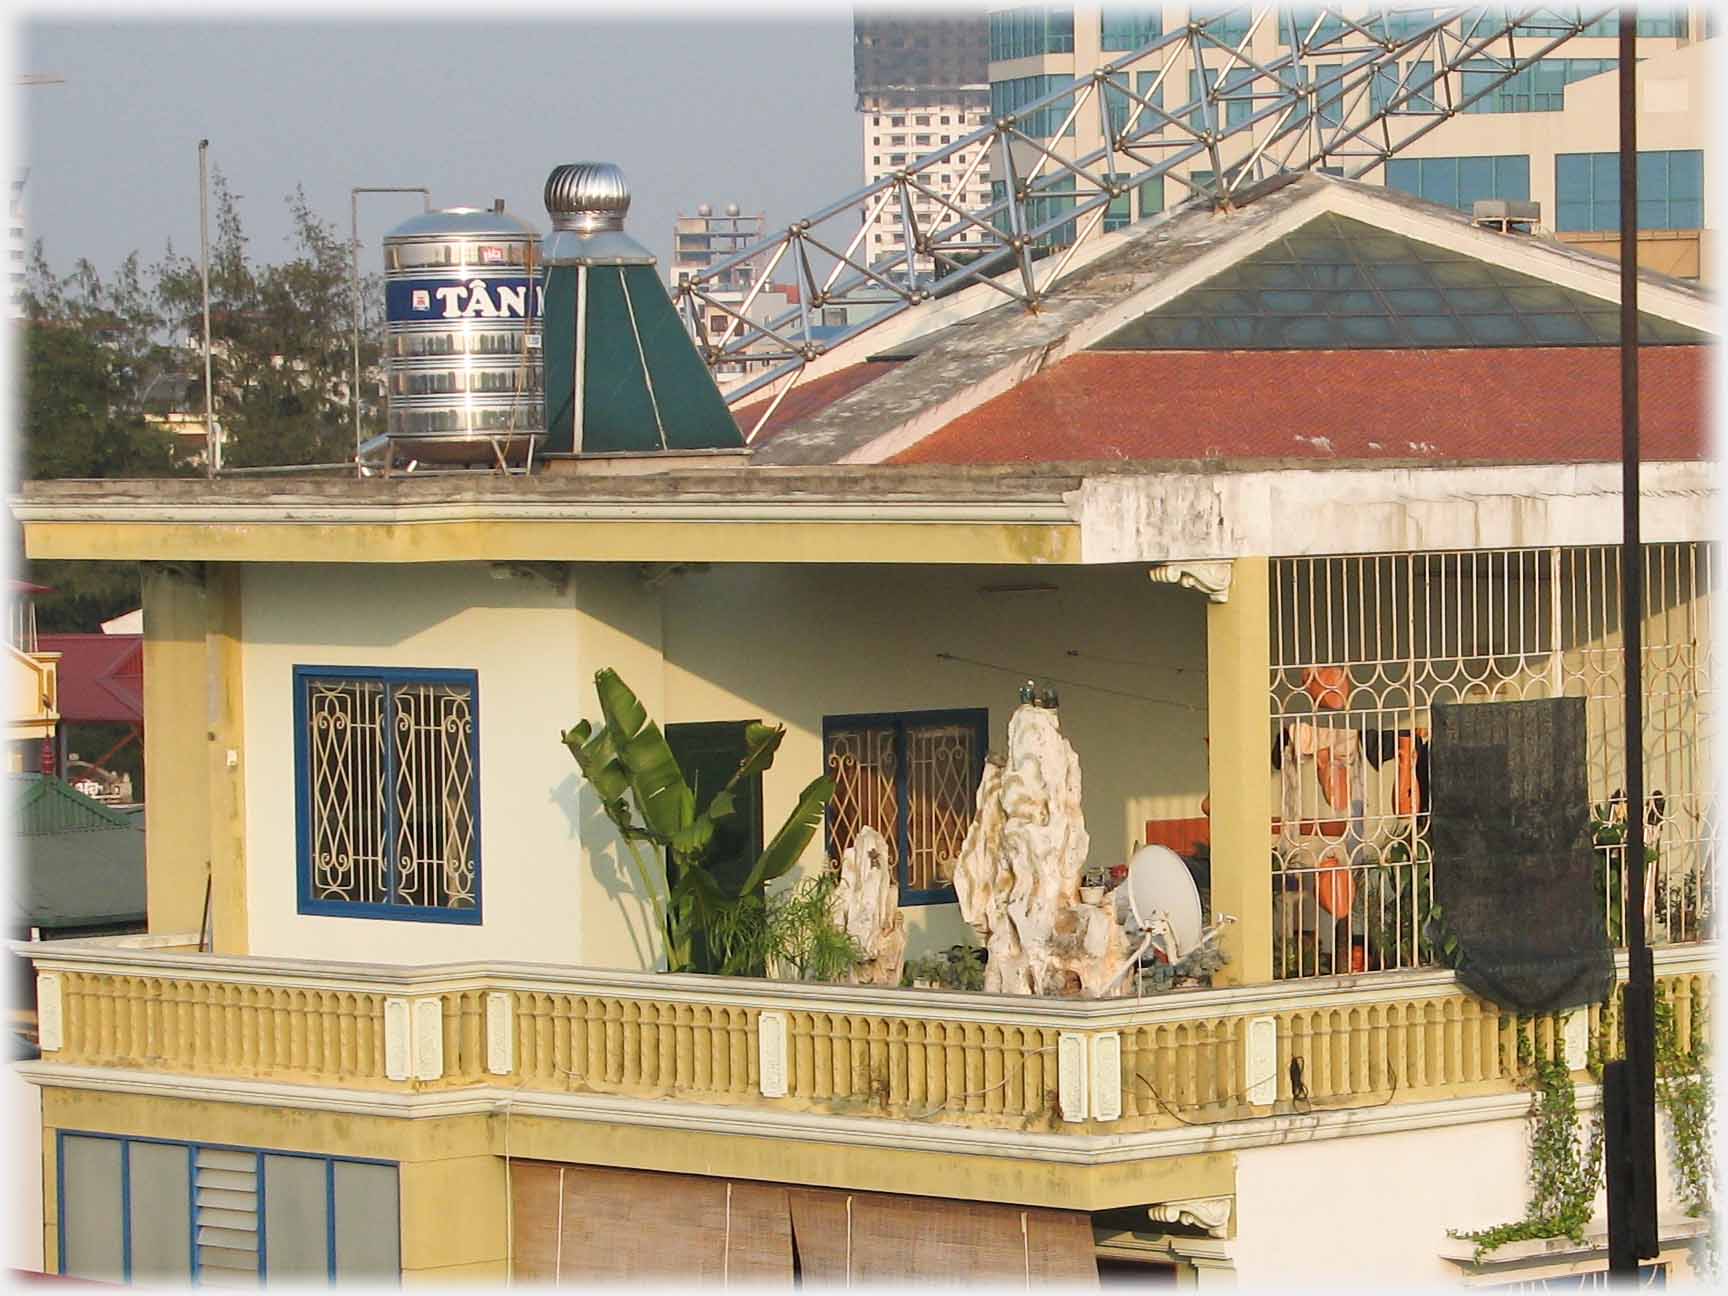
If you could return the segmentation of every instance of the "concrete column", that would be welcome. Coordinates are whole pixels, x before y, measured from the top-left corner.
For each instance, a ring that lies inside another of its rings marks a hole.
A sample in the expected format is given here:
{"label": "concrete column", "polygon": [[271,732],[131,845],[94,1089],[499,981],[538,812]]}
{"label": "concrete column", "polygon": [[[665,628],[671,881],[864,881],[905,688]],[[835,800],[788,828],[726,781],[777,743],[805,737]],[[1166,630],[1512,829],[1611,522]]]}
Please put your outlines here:
{"label": "concrete column", "polygon": [[206,738],[209,799],[209,856],[211,868],[212,950],[220,954],[246,954],[249,948],[244,789],[244,732],[242,694],[241,609],[241,573],[234,564],[212,565],[207,570],[205,597]]}
{"label": "concrete column", "polygon": [[1238,921],[1225,932],[1224,942],[1230,961],[1213,979],[1219,985],[1256,984],[1272,979],[1271,821],[1273,810],[1270,758],[1270,597],[1269,560],[1261,556],[1235,559],[1227,601],[1207,605],[1207,644],[1212,910],[1234,915]]}
{"label": "concrete column", "polygon": [[209,783],[206,759],[207,735],[200,722],[207,708],[205,591],[201,583],[181,570],[145,563],[142,581],[144,620],[144,742],[148,797],[152,808],[146,840],[148,929],[153,933],[186,933],[199,929],[209,868]]}

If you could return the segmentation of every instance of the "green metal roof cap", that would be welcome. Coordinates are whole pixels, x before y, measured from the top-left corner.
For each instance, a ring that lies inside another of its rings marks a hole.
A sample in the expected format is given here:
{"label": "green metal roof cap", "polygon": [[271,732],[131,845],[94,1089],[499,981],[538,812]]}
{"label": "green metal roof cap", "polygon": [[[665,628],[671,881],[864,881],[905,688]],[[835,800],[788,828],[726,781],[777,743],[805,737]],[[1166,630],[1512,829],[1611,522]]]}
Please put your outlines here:
{"label": "green metal roof cap", "polygon": [[652,453],[743,448],[743,437],[656,272],[654,261],[621,228],[631,199],[621,172],[612,164],[587,162],[556,167],[546,185],[546,202],[554,229],[542,248],[547,269],[543,349],[548,436],[545,450],[551,453]]}

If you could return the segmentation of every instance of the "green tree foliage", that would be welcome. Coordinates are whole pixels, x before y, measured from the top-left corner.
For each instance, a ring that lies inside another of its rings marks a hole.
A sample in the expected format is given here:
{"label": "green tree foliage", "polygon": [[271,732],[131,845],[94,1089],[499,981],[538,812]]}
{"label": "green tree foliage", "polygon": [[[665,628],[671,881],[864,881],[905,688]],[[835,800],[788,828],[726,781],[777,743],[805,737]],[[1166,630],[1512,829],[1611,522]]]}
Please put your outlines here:
{"label": "green tree foliage", "polygon": [[[28,276],[21,344],[20,475],[26,479],[152,477],[198,471],[156,415],[169,411],[145,405],[152,380],[177,373],[187,379],[176,412],[199,416],[203,413],[202,284],[198,260],[166,247],[160,260],[146,268],[134,252],[107,278],[82,259],[65,277],[53,273],[38,242]],[[343,461],[353,454],[351,404],[353,298],[348,242],[314,213],[298,187],[286,200],[292,221],[287,257],[266,264],[253,259],[235,199],[219,170],[212,175],[214,236],[209,250],[215,419],[222,431],[225,467]],[[38,621],[44,631],[91,631],[100,621],[138,606],[140,581],[134,564],[34,562],[27,577],[55,592],[38,598]],[[362,319],[362,372],[374,371],[380,358],[381,311],[375,307]],[[362,432],[369,437],[383,427],[380,393],[362,381]],[[375,278],[362,284],[362,303],[382,301]]]}

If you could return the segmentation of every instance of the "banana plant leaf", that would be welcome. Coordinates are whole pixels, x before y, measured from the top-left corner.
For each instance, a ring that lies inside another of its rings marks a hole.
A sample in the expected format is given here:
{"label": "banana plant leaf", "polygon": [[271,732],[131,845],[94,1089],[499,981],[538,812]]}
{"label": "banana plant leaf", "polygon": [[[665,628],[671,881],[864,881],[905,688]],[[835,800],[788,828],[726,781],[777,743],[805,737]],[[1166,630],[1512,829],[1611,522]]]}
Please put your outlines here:
{"label": "banana plant leaf", "polygon": [[825,775],[812,781],[803,791],[788,818],[764,850],[740,890],[740,895],[749,895],[759,886],[782,877],[795,866],[822,821],[825,808],[834,791],[834,782]]}

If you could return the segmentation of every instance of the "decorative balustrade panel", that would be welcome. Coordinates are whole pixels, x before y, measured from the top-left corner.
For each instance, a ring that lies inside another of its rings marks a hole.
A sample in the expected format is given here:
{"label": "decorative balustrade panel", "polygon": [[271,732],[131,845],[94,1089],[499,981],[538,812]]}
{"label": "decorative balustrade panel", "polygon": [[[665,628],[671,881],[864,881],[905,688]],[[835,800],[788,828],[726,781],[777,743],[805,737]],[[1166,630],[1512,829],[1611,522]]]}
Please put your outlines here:
{"label": "decorative balustrade panel", "polygon": [[362,1086],[385,1084],[383,993],[118,974],[103,972],[62,972],[61,979],[63,1046],[51,1054],[54,1061],[180,1073],[273,1078],[315,1078],[322,1083]]}
{"label": "decorative balustrade panel", "polygon": [[[74,967],[43,954],[59,1000],[57,1049],[44,1040],[44,1059],[52,1063],[360,1089],[448,1091],[500,1085],[530,1093],[607,1095],[1009,1129],[1131,1132],[1267,1113],[1247,1100],[1254,1087],[1275,1079],[1275,1112],[1294,1113],[1511,1091],[1532,1059],[1570,1056],[1580,1066],[1623,1052],[1620,996],[1586,1010],[1586,1032],[1559,1016],[1522,1020],[1462,992],[1442,974],[1422,974],[1401,991],[1380,977],[1333,987],[1246,988],[1144,1001],[1063,1005],[1028,999],[1023,1013],[995,998],[957,995],[939,1012],[924,994],[895,1013],[893,992],[859,993],[858,1012],[806,1002],[764,982],[759,1002],[742,1002],[735,980],[723,995],[668,995],[645,987],[547,985],[493,990],[467,975],[459,984],[309,986],[210,974],[134,975],[113,965]],[[1057,1044],[1069,1032],[1091,1044],[1107,1033],[1119,1037],[1120,1117],[1107,1123],[1065,1123]],[[1657,968],[1664,1024],[1680,1054],[1692,1054],[1707,1016],[1709,950]],[[782,1022],[785,1096],[763,1096],[763,1013],[772,1011],[776,1049]],[[1250,1075],[1249,1023],[1270,1017],[1275,1035],[1275,1076]],[[147,959],[158,970],[176,956]]]}

